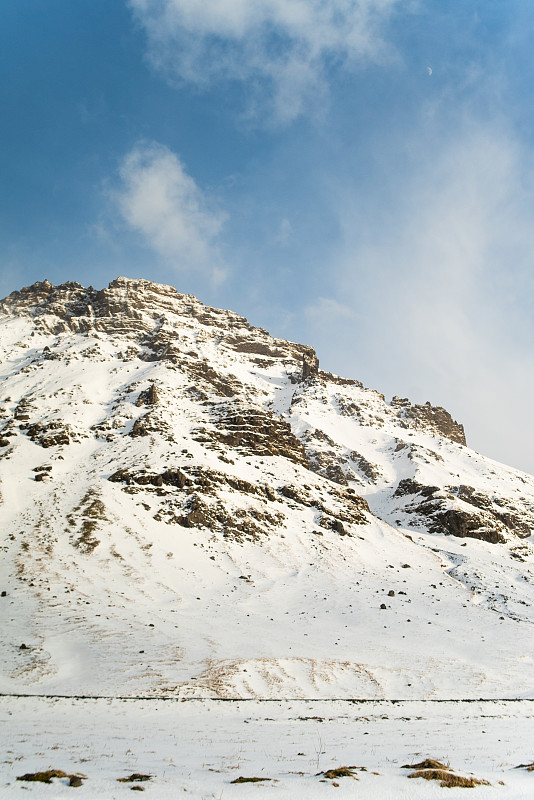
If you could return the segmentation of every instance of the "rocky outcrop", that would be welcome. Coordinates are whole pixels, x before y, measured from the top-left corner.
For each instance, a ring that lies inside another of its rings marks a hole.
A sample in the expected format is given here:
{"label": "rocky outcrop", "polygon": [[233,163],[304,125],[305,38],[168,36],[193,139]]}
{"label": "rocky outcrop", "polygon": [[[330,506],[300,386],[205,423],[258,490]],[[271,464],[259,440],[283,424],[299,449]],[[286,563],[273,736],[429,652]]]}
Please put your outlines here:
{"label": "rocky outcrop", "polygon": [[447,487],[443,489],[436,486],[424,485],[409,477],[400,481],[394,493],[395,498],[409,498],[403,510],[413,517],[415,522],[423,523],[430,533],[441,533],[458,537],[482,539],[493,544],[504,543],[515,537],[522,538],[530,536],[534,530],[534,513],[527,515],[523,509],[516,509],[512,501],[497,497],[491,497],[468,486]]}
{"label": "rocky outcrop", "polygon": [[407,398],[400,398],[396,396],[392,398],[390,406],[399,418],[404,421],[406,426],[430,431],[444,436],[452,441],[462,445],[466,445],[465,432],[463,426],[455,421],[449,413],[443,407],[434,407],[428,402],[423,405],[412,405]]}
{"label": "rocky outcrop", "polygon": [[319,360],[314,350],[310,348],[302,354],[302,380],[305,381],[310,378],[316,377],[319,372]]}
{"label": "rocky outcrop", "polygon": [[[206,306],[194,296],[180,293],[173,287],[144,280],[119,277],[111,282],[107,288],[98,291],[90,287],[86,288],[75,282],[68,282],[55,287],[48,281],[39,282],[12,293],[0,303],[0,313],[32,316],[38,328],[56,334],[68,332],[87,333],[95,331],[136,338],[143,349],[137,349],[137,356],[149,360],[162,360],[176,364],[181,360],[182,348],[176,345],[172,316],[179,315],[186,329],[193,320],[219,336],[219,343],[230,350],[240,353],[248,353],[294,363],[295,372],[299,371],[304,357],[309,360],[310,374],[316,374],[318,366],[313,363],[314,351],[307,346],[272,337],[262,328],[252,326],[247,319],[231,311]],[[49,351],[43,358],[51,358]]]}
{"label": "rocky outcrop", "polygon": [[159,401],[159,397],[155,383],[151,383],[149,387],[145,390],[140,392],[136,405],[139,407],[144,405],[148,406],[152,406],[156,405]]}
{"label": "rocky outcrop", "polygon": [[289,424],[273,414],[256,409],[244,409],[219,416],[219,427],[216,436],[219,442],[230,448],[235,448],[244,453],[256,456],[280,456],[286,458],[295,463],[308,467],[304,446],[294,435]]}

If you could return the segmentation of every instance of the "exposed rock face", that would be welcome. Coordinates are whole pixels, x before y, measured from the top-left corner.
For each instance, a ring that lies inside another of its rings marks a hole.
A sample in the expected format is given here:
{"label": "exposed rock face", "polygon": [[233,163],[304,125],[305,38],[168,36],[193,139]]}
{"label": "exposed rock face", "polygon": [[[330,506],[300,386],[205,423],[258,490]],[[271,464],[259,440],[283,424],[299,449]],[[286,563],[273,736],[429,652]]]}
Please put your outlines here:
{"label": "exposed rock face", "polygon": [[159,398],[155,384],[152,383],[149,388],[141,392],[136,403],[137,406],[142,406],[144,405],[153,406],[157,404],[159,400]]}
{"label": "exposed rock face", "polygon": [[302,374],[302,380],[306,380],[309,378],[316,377],[319,372],[319,360],[314,351],[310,349],[309,351],[303,353]]}
{"label": "exposed rock face", "polygon": [[68,282],[55,287],[48,281],[39,282],[12,293],[0,303],[0,313],[29,315],[33,317],[38,328],[56,334],[68,332],[85,333],[96,331],[117,335],[135,335],[144,350],[137,353],[147,359],[177,360],[183,349],[177,345],[173,329],[169,325],[168,315],[178,314],[187,319],[193,320],[208,329],[216,329],[224,335],[223,345],[233,351],[292,361],[299,367],[304,358],[309,364],[310,374],[314,374],[314,351],[306,346],[271,337],[264,329],[251,326],[246,319],[233,312],[205,306],[192,295],[180,294],[174,287],[157,284],[142,279],[136,280],[119,277],[110,283],[107,289],[97,291],[90,287],[86,289],[76,282]]}
{"label": "exposed rock face", "polygon": [[405,421],[410,427],[432,429],[446,437],[452,441],[466,446],[466,441],[464,429],[462,425],[453,420],[452,416],[443,407],[434,407],[428,402],[423,405],[412,405],[409,400],[405,398],[393,397],[391,403],[391,407],[397,411],[399,418]]}
{"label": "exposed rock face", "polygon": [[222,415],[219,420],[220,426],[217,436],[218,440],[232,449],[236,448],[244,453],[259,456],[281,456],[307,467],[307,461],[303,445],[293,434],[289,424],[269,413],[261,412],[256,409],[244,409],[236,413]]}
{"label": "exposed rock face", "polygon": [[[532,529],[534,506],[471,488],[468,481],[452,486],[447,468],[448,448],[465,446],[464,429],[442,408],[394,397],[389,405],[381,393],[364,388],[360,382],[321,371],[313,348],[275,338],[234,312],[208,307],[192,296],[148,281],[118,278],[100,291],[71,282],[56,287],[45,281],[13,293],[0,304],[0,311],[8,318],[25,318],[33,324],[33,341],[20,372],[29,376],[80,360],[107,365],[113,341],[116,370],[124,369],[129,377],[88,425],[84,412],[69,421],[59,416],[57,393],[44,399],[35,389],[0,410],[0,457],[9,460],[21,435],[43,448],[58,451],[88,439],[117,446],[127,440],[150,453],[164,442],[175,454],[163,466],[155,464],[142,469],[127,463],[116,464],[109,481],[122,484],[127,492],[148,491],[165,497],[168,508],[157,511],[159,519],[196,527],[204,519],[207,528],[228,532],[231,520],[219,499],[204,509],[205,496],[223,489],[251,495],[245,480],[237,490],[235,468],[246,459],[262,472],[273,459],[302,471],[299,482],[321,480],[315,491],[323,498],[305,506],[317,510],[315,525],[344,534],[370,514],[366,500],[359,498],[358,515],[353,513],[357,495],[341,494],[353,486],[371,502],[375,492],[391,499],[391,514],[381,511],[390,522],[401,507],[407,519],[426,526],[429,532],[501,542],[527,537]],[[255,509],[251,517],[264,533],[272,529],[257,520],[280,519],[270,506],[284,500],[304,506],[302,489],[293,497],[274,482],[261,495],[269,509]],[[174,457],[181,447],[187,458],[203,460],[208,452],[228,467],[222,481],[198,462],[196,476]],[[424,481],[425,469],[440,464],[444,476],[439,486]],[[398,481],[395,476],[399,459],[411,477]],[[70,409],[75,401],[75,390],[64,391]],[[79,340],[86,343],[70,350],[66,343]],[[93,403],[90,390],[82,403]],[[337,498],[332,507],[327,495]]]}
{"label": "exposed rock face", "polygon": [[529,536],[534,529],[534,513],[526,513],[517,509],[512,501],[498,497],[491,497],[464,485],[441,489],[436,486],[425,486],[412,479],[407,478],[400,481],[393,497],[408,497],[409,501],[404,510],[424,523],[430,532],[449,534],[457,537],[482,539],[491,543],[505,543],[511,534],[520,538]]}

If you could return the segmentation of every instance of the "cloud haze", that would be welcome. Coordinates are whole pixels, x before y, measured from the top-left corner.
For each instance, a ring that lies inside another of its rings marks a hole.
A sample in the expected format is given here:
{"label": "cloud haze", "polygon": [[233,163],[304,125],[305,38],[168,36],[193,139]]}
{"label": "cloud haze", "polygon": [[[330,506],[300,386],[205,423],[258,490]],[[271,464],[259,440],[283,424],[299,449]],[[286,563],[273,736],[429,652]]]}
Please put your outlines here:
{"label": "cloud haze", "polygon": [[156,143],[140,143],[123,158],[119,171],[121,186],[112,192],[112,196],[125,223],[134,231],[140,234],[148,246],[163,259],[178,270],[200,269],[210,271],[215,278],[222,278],[220,258],[215,242],[225,218],[224,214],[217,210],[189,175],[178,157],[166,147]]}
{"label": "cloud haze", "polygon": [[[351,205],[349,197],[341,211],[346,244],[337,264],[338,293],[357,313],[358,342],[351,338],[348,319],[344,339],[339,337],[340,316],[335,314],[336,328],[324,352],[339,363],[352,363],[353,373],[380,390],[411,395],[413,400],[439,403],[461,411],[471,445],[481,449],[491,437],[495,459],[524,464],[525,438],[534,450],[534,436],[530,409],[516,398],[534,395],[533,319],[529,309],[532,298],[531,254],[534,250],[534,229],[531,212],[534,196],[534,169],[529,157],[511,134],[493,127],[467,124],[455,136],[441,142],[439,152],[426,152],[414,173],[396,181],[395,197],[380,213],[373,208],[368,241],[362,241],[361,207]],[[353,234],[355,218],[359,218],[358,241]],[[347,349],[340,342],[352,342]]]}
{"label": "cloud haze", "polygon": [[287,122],[299,116],[326,88],[328,70],[333,67],[353,67],[357,64],[380,63],[391,59],[394,47],[385,41],[384,28],[394,12],[414,4],[403,0],[207,0],[201,3],[196,0],[129,0],[129,4],[138,20],[147,31],[151,63],[170,77],[202,87],[229,81],[248,82],[247,91],[254,89],[256,97],[251,104],[268,105],[276,122]]}

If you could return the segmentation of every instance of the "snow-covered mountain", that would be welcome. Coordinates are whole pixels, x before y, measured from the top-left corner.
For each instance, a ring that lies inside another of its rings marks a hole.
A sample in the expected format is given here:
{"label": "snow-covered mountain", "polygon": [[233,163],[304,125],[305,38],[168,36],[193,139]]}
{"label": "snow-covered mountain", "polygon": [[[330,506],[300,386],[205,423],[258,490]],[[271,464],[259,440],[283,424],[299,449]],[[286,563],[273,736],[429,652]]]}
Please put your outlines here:
{"label": "snow-covered mountain", "polygon": [[313,348],[274,338],[235,313],[205,306],[194,297],[148,281],[119,278],[101,292],[72,282],[56,287],[45,281],[12,294],[0,304],[0,451],[2,567],[2,692],[153,696],[426,698],[431,697],[534,697],[534,591],[533,584],[534,478],[478,454],[466,446],[463,428],[443,409],[384,396],[358,382],[321,371]]}

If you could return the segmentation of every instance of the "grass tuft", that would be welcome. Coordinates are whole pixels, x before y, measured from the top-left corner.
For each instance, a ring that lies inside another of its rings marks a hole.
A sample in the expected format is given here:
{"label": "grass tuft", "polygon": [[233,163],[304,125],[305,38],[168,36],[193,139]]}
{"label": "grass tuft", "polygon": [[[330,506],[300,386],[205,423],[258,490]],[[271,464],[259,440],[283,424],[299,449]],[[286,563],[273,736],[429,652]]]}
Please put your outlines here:
{"label": "grass tuft", "polygon": [[450,766],[433,759],[427,758],[420,762],[415,764],[406,764],[401,767],[403,769],[412,769],[416,770],[431,769],[446,770],[450,770]]}
{"label": "grass tuft", "polygon": [[462,776],[456,775],[448,771],[441,769],[426,769],[420,770],[408,775],[408,778],[423,778],[428,781],[433,780],[440,781],[440,786],[448,788],[474,788],[479,785],[490,785],[488,781],[471,777],[467,778]]}
{"label": "grass tuft", "polygon": [[337,768],[331,769],[319,774],[322,774],[325,778],[330,779],[335,779],[343,777],[351,777],[357,779],[357,777],[353,771],[354,768],[343,766]]}
{"label": "grass tuft", "polygon": [[150,780],[153,776],[140,773],[133,773],[130,775],[122,778],[118,778],[117,781],[122,783],[133,782],[139,782],[146,781]]}
{"label": "grass tuft", "polygon": [[50,769],[50,770],[33,773],[28,773],[17,777],[17,781],[40,782],[50,784],[53,778],[69,778],[69,786],[78,787],[82,785],[82,781],[86,776],[79,774],[68,774],[62,770]]}

